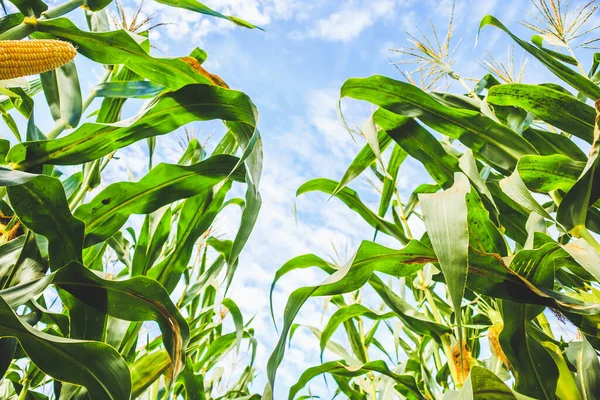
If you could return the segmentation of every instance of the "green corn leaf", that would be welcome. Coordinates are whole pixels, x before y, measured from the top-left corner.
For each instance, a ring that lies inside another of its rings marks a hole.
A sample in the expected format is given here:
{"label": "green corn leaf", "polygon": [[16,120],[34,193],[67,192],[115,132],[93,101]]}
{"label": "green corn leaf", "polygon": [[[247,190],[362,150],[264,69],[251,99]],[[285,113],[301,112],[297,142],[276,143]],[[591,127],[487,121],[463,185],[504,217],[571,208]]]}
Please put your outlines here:
{"label": "green corn leaf", "polygon": [[273,292],[279,279],[288,273],[295,270],[313,267],[318,267],[330,274],[334,273],[335,269],[327,262],[321,258],[313,254],[306,254],[294,258],[285,263],[282,267],[277,270],[269,291],[270,306],[270,310],[273,323],[276,325],[273,307]]}
{"label": "green corn leaf", "polygon": [[124,65],[139,75],[155,83],[174,90],[189,84],[200,83],[210,83],[208,79],[196,71],[190,66],[181,60],[169,58],[155,58],[148,54],[136,41],[129,32],[122,30],[103,32],[90,32],[81,30],[69,20],[65,18],[58,18],[49,20],[37,20],[32,27],[38,32],[49,35],[71,42],[77,46],[78,53],[98,63],[110,65],[115,64],[115,60]]}
{"label": "green corn leaf", "polygon": [[394,293],[394,291],[387,286],[383,282],[375,273],[369,280],[369,284],[377,293],[388,307],[397,314],[400,320],[415,333],[424,336],[430,336],[441,344],[440,338],[442,335],[451,333],[451,329],[444,325],[436,323],[426,316],[418,311],[406,301]]}
{"label": "green corn leaf", "polygon": [[116,82],[108,82],[97,85],[92,90],[97,97],[116,98],[151,98],[159,94],[166,89],[162,86],[149,81],[118,81]]}
{"label": "green corn leaf", "polygon": [[158,2],[169,6],[186,9],[187,10],[211,16],[228,20],[238,25],[246,28],[263,30],[263,29],[244,20],[240,18],[233,16],[228,16],[220,13],[195,0],[155,0]]}
{"label": "green corn leaf", "polygon": [[497,19],[491,15],[487,15],[482,20],[479,27],[479,34],[484,26],[491,25],[497,27],[506,33],[521,47],[533,56],[545,66],[554,74],[561,79],[593,100],[600,98],[600,88],[587,78],[581,75],[559,61],[551,55],[546,52],[527,42],[520,39],[513,34]]}
{"label": "green corn leaf", "polygon": [[41,14],[48,9],[47,4],[40,0],[11,0],[11,3],[15,5],[20,12],[25,16],[31,16],[40,17]]}
{"label": "green corn leaf", "polygon": [[466,196],[466,201],[468,213],[469,238],[470,246],[480,252],[498,254],[506,256],[508,252],[507,246],[504,238],[496,226],[491,220],[488,211],[485,207],[476,191],[473,188]]}
{"label": "green corn leaf", "polygon": [[556,395],[557,397],[571,400],[582,400],[581,396],[573,375],[567,363],[566,358],[563,354],[564,353],[560,346],[561,343],[548,336],[540,329],[530,325],[527,330],[527,333],[544,346],[558,367],[559,374],[557,384]]}
{"label": "green corn leaf", "polygon": [[490,104],[502,106],[514,106],[522,108],[534,114],[540,119],[564,131],[573,134],[591,144],[593,137],[595,113],[594,108],[571,96],[544,86],[513,83],[514,84],[499,85],[490,89],[486,98]]}
{"label": "green corn leaf", "polygon": [[533,191],[546,193],[555,190],[569,191],[576,182],[584,169],[586,163],[579,161],[575,161],[568,157],[559,154],[551,156],[525,156],[520,159],[517,168],[519,175],[526,186]]}
{"label": "green corn leaf", "polygon": [[[154,265],[160,254],[168,238],[170,232],[173,215],[171,208],[167,208],[161,216],[152,214],[145,216],[149,223],[143,227],[149,226],[144,231],[144,227],[136,246],[132,263],[132,276],[145,275],[150,267]],[[144,232],[150,230],[150,215],[154,215],[158,220],[155,224],[149,243],[145,243],[147,239],[140,238]]]}
{"label": "green corn leaf", "polygon": [[191,400],[206,400],[206,391],[205,391],[203,375],[194,373],[193,367],[193,363],[189,357],[186,360],[186,366],[179,376],[179,380],[183,385],[185,387],[186,399]]}
{"label": "green corn leaf", "polygon": [[[215,194],[211,189],[205,193],[191,197],[184,202],[178,222],[175,245],[171,253],[148,272],[149,276],[159,281],[166,287],[169,292],[173,290],[180,279],[182,274],[187,267],[195,245],[200,236],[207,231],[215,219],[223,204],[225,196],[231,187],[231,182],[224,184]],[[189,187],[197,190],[197,184]],[[208,160],[218,157],[225,157],[223,156],[216,156]]]}
{"label": "green corn leaf", "polygon": [[137,398],[165,372],[169,368],[170,364],[169,356],[166,350],[162,349],[157,351],[143,355],[131,365],[131,379],[132,383],[131,398]]}
{"label": "green corn leaf", "polygon": [[[186,322],[170,299],[164,288],[154,280],[144,277],[135,277],[127,280],[117,281],[103,280],[78,262],[73,262],[51,274],[24,285],[24,289],[28,289],[27,295],[12,301],[13,306],[23,304],[52,284],[66,291],[80,301],[99,312],[121,319],[131,321],[156,321],[159,325],[163,334],[162,338],[172,361],[172,365],[176,374],[181,370],[189,337],[189,328]],[[15,287],[8,291],[8,295],[17,291],[20,287]],[[35,285],[35,291],[30,289]],[[0,295],[5,296],[5,290]]]}
{"label": "green corn leaf", "polygon": [[58,380],[84,386],[94,399],[107,400],[126,400],[130,398],[131,390],[131,381],[129,369],[126,363],[116,350],[104,343],[69,339],[54,336],[34,329],[20,319],[2,298],[0,298],[0,312],[2,316],[0,324],[0,337],[15,337],[23,349],[39,369]]}
{"label": "green corn leaf", "polygon": [[446,152],[437,139],[429,132],[414,120],[410,119],[407,122],[405,118],[381,108],[374,115],[375,121],[379,126],[387,132],[390,137],[412,157],[420,161],[433,179],[441,186],[445,188],[452,186],[454,176],[454,172],[458,172],[458,161],[456,157]]}
{"label": "green corn leaf", "polygon": [[[121,119],[121,112],[127,98],[119,97],[105,97],[102,101],[100,108],[97,113],[96,122],[101,123],[115,123]],[[123,65],[118,71],[111,74],[110,82],[107,82],[109,85],[113,83],[124,85],[130,82],[142,79],[142,78],[130,69]],[[147,83],[151,81],[143,81]],[[101,96],[98,93],[97,96]]]}
{"label": "green corn leaf", "polygon": [[168,93],[156,100],[151,107],[145,110],[133,121],[128,124],[108,124],[86,123],[67,136],[56,140],[22,143],[13,147],[7,157],[7,161],[13,163],[17,169],[26,170],[42,164],[69,165],[79,164],[94,160],[109,154],[113,151],[145,138],[168,133],[181,126],[193,121],[219,119],[234,121],[241,121],[254,127],[255,119],[254,107],[245,94],[208,85],[188,85],[177,91]]}
{"label": "green corn leaf", "polygon": [[[593,246],[583,239],[578,239],[561,246],[574,260],[590,274],[594,277],[596,281],[600,282],[600,254],[593,247]],[[577,275],[583,275],[582,273]]]}
{"label": "green corn leaf", "polygon": [[58,179],[43,175],[39,175],[23,185],[7,187],[7,193],[13,207],[23,224],[33,231],[48,238],[48,249],[51,269],[55,270],[73,260],[82,261],[84,222],[72,215],[70,211],[62,184]]}
{"label": "green corn leaf", "polygon": [[193,196],[207,191],[228,177],[237,180],[242,180],[243,171],[238,171],[231,175],[233,169],[237,164],[238,158],[229,156],[217,156],[188,167],[171,164],[160,164],[137,183],[121,182],[110,185],[101,192],[92,200],[76,209],[75,215],[86,223],[86,247],[104,240],[113,235],[127,220],[131,214],[146,214],[152,212],[165,205],[177,200]]}
{"label": "green corn leaf", "polygon": [[[371,242],[363,242],[353,260],[335,272],[320,285],[309,287],[304,287],[296,290],[290,295],[285,309],[284,322],[277,345],[270,357],[267,365],[267,369],[269,381],[268,386],[273,387],[277,370],[284,357],[286,340],[290,329],[297,314],[305,302],[311,297],[332,295],[351,292],[358,289],[368,282],[375,270],[397,276],[408,276],[421,269],[424,263],[435,261],[435,253],[417,241],[411,241],[404,249],[396,251],[384,248]],[[385,254],[380,254],[381,249],[386,250]],[[267,389],[267,394],[272,389]]]}
{"label": "green corn leaf", "polygon": [[227,281],[227,289],[231,283],[232,275],[234,271],[233,266],[237,260],[253,229],[256,223],[262,202],[261,196],[258,189],[262,172],[263,158],[263,150],[262,139],[256,125],[258,118],[256,109],[252,103],[251,108],[253,113],[251,121],[244,121],[240,119],[234,120],[239,122],[226,121],[226,125],[234,135],[243,152],[240,158],[240,164],[243,160],[246,166],[246,180],[247,187],[244,199],[244,207],[242,211],[241,221],[242,221],[234,239],[231,252],[227,260],[229,267]]}
{"label": "green corn leaf", "polygon": [[95,12],[99,12],[101,11],[113,1],[111,0],[84,0],[84,6],[88,9]]}
{"label": "green corn leaf", "polygon": [[[553,359],[544,347],[530,335],[526,333],[527,324],[543,311],[544,307],[516,303],[509,301],[503,300],[501,304],[501,310],[504,322],[504,327],[499,337],[500,343],[509,361],[516,377],[515,390],[523,394],[537,398],[554,399],[558,377],[558,369]],[[511,264],[511,268],[532,283],[541,287],[552,288],[554,283],[554,265],[553,258],[558,247],[553,244],[549,243],[536,250],[522,250],[516,255]]]}
{"label": "green corn leaf", "polygon": [[338,327],[346,321],[358,317],[365,317],[374,320],[383,320],[395,317],[395,313],[391,312],[379,314],[360,304],[353,304],[339,309],[334,313],[331,316],[328,320],[327,324],[323,330],[320,340],[321,358],[328,342],[331,337],[335,332]]}
{"label": "green corn leaf", "polygon": [[0,246],[0,288],[5,288],[29,282],[43,276],[46,269],[44,261],[42,258],[35,239],[35,235],[31,231],[1,245]]}
{"label": "green corn leaf", "polygon": [[507,196],[530,212],[535,212],[545,218],[552,220],[552,218],[548,213],[533,197],[520,176],[519,171],[517,169],[509,176],[502,179],[499,183],[501,189]]}
{"label": "green corn leaf", "polygon": [[[356,156],[353,160],[340,181],[334,193],[338,192],[345,187],[377,160],[377,157],[374,153],[372,147],[367,143]],[[377,137],[379,150],[382,152],[388,147],[392,140],[392,138],[384,131],[380,130]],[[408,119],[404,120],[408,122]]]}
{"label": "green corn leaf", "polygon": [[538,151],[542,155],[548,156],[557,154],[566,156],[576,161],[586,161],[587,157],[583,151],[579,147],[579,146],[567,137],[556,133],[535,129],[530,127],[523,132],[523,137],[529,141]]}
{"label": "green corn leaf", "polygon": [[419,389],[413,376],[409,375],[400,375],[391,371],[383,361],[375,361],[364,364],[361,366],[349,366],[342,360],[336,361],[328,362],[318,366],[309,368],[302,374],[297,383],[292,386],[288,396],[288,400],[293,400],[298,392],[311,380],[317,376],[326,373],[347,377],[354,377],[366,374],[371,371],[380,373],[391,378],[402,388],[408,390],[408,399],[415,400],[427,399]]}
{"label": "green corn leaf", "polygon": [[398,145],[395,145],[392,151],[387,168],[387,176],[384,178],[382,194],[378,211],[378,215],[383,218],[387,212],[394,193],[396,190],[396,185],[399,169],[401,165],[408,155],[408,153]]}
{"label": "green corn leaf", "polygon": [[494,207],[497,210],[493,197],[483,178],[482,178],[472,151],[468,148],[459,159],[459,166],[461,170],[469,179],[472,185],[476,188],[478,192],[488,200]]}
{"label": "green corn leaf", "polygon": [[55,121],[60,120],[61,116],[60,101],[60,95],[58,83],[57,81],[58,79],[56,70],[53,70],[40,74],[40,81],[43,89],[44,95],[50,111],[51,115]]}
{"label": "green corn leaf", "polygon": [[312,191],[320,191],[327,194],[333,195],[346,204],[349,208],[357,213],[370,225],[380,231],[398,239],[401,243],[407,243],[408,239],[400,227],[383,219],[369,209],[360,199],[355,191],[349,188],[345,188],[339,191],[334,195],[335,191],[339,184],[338,182],[332,180],[321,178],[317,178],[303,184],[296,192],[296,197]]}
{"label": "green corn leaf", "polygon": [[546,53],[559,60],[575,66],[577,66],[578,62],[574,57],[555,51],[548,49],[543,47],[543,43],[544,39],[541,35],[532,35],[531,42],[533,43]]}
{"label": "green corn leaf", "polygon": [[448,397],[453,400],[486,400],[490,399],[499,400],[512,400],[523,399],[517,397],[504,382],[492,372],[485,368],[478,366],[474,366],[471,371],[461,390],[452,396],[444,396],[444,400]]}
{"label": "green corn leaf", "polygon": [[76,66],[74,62],[70,62],[55,70],[57,79],[57,85],[59,96],[61,120],[66,123],[67,128],[73,128],[78,125],[82,115],[82,102],[81,91]]}
{"label": "green corn leaf", "polygon": [[432,194],[423,194],[419,195],[427,232],[438,260],[441,270],[444,275],[457,320],[459,335],[459,343],[462,343],[461,314],[461,305],[467,281],[469,244],[469,233],[466,196],[471,189],[468,179],[464,174],[458,172],[455,176],[455,184],[450,188],[443,192]]}
{"label": "green corn leaf", "polygon": [[449,107],[440,103],[426,93],[412,85],[381,76],[373,76],[368,78],[360,79],[354,78],[346,81],[341,90],[341,95],[367,101],[400,115],[417,118],[425,124],[445,135],[459,140],[466,146],[472,149],[474,153],[499,169],[505,171],[510,171],[514,168],[519,157],[528,154],[537,154],[536,150],[524,139],[511,129],[499,124],[475,111]]}
{"label": "green corn leaf", "polygon": [[233,300],[227,298],[222,300],[222,305],[228,309],[233,319],[236,331],[236,343],[235,345],[238,349],[243,336],[243,331],[244,327],[243,318],[242,314],[237,305]]}
{"label": "green corn leaf", "polygon": [[570,342],[566,350],[566,354],[572,365],[576,366],[577,370],[577,378],[579,390],[582,394],[582,398],[586,400],[592,400],[600,390],[600,363],[596,351],[585,338],[580,342]]}
{"label": "green corn leaf", "polygon": [[[595,121],[594,138],[589,157],[581,176],[564,197],[557,210],[557,221],[563,225],[567,231],[572,232],[577,236],[585,235],[587,240],[589,239],[586,227],[586,222],[589,208],[600,198],[600,179],[597,178],[598,165],[600,164],[600,128],[598,125],[598,119],[600,115],[600,103],[596,102],[596,108],[598,113]],[[597,251],[600,251],[600,245],[595,243]]]}
{"label": "green corn leaf", "polygon": [[38,175],[16,170],[12,170],[8,168],[0,166],[0,186],[4,186],[4,187],[21,185],[26,183],[34,179]]}

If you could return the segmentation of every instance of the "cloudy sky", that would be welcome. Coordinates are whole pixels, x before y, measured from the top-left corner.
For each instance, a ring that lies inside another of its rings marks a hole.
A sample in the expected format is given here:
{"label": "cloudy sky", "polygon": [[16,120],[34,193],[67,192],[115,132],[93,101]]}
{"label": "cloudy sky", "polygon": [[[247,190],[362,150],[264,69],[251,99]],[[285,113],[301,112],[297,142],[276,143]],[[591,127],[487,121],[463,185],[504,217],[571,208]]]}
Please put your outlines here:
{"label": "cloudy sky", "polygon": [[[445,34],[452,7],[451,0],[205,0],[206,4],[226,14],[235,15],[263,27],[265,31],[243,29],[225,21],[162,6],[151,0],[146,0],[143,11],[155,16],[154,22],[167,24],[152,31],[153,54],[160,56],[187,55],[194,47],[201,47],[208,52],[207,69],[223,78],[231,87],[247,92],[260,111],[260,129],[264,143],[265,163],[261,189],[264,202],[258,224],[241,258],[239,269],[229,295],[238,302],[247,320],[255,315],[253,324],[259,341],[257,369],[259,374],[253,389],[261,393],[266,380],[264,368],[277,336],[269,315],[268,290],[275,272],[288,259],[308,252],[343,260],[351,255],[362,239],[372,239],[373,231],[336,200],[316,193],[303,196],[297,202],[297,222],[293,210],[296,188],[311,178],[324,177],[339,180],[353,157],[364,144],[362,140],[354,142],[337,117],[335,108],[341,86],[346,79],[381,74],[402,80],[400,73],[389,61],[402,59],[389,49],[407,44],[407,31],[417,35],[419,26],[428,33],[428,19],[432,20],[441,36]],[[484,73],[478,62],[489,49],[505,61],[508,45],[504,34],[494,28],[485,28],[476,47],[475,38],[479,22],[484,15],[492,13],[522,37],[532,35],[517,23],[530,7],[528,1],[456,0],[454,45],[458,44],[455,68],[465,78],[480,78]],[[296,333],[279,372],[275,398],[282,398],[303,370],[318,363],[318,342],[307,329],[300,329]],[[145,144],[139,143],[120,153],[120,159],[113,162],[106,178],[137,179],[145,173],[145,163],[138,162],[145,152]],[[313,271],[302,271],[283,278],[275,293],[275,312],[280,326],[283,309],[289,293],[297,287],[316,284],[324,277]],[[419,164],[408,161],[401,167],[399,187],[405,196],[426,179]],[[183,132],[178,131],[158,139],[160,159],[175,162]],[[322,328],[323,300],[312,300],[304,307],[297,322]],[[351,125],[361,126],[373,110],[371,106],[344,101],[344,114]],[[87,68],[84,60],[78,60],[83,90],[94,85],[101,72],[99,67]],[[367,204],[376,207],[374,190],[366,180],[358,179],[350,186],[359,191]],[[217,124],[198,124],[192,127],[199,139],[223,133]],[[226,237],[233,236],[237,215],[231,214],[219,220],[219,232]],[[330,398],[322,378],[310,384],[314,394]],[[128,0],[123,3],[129,16],[138,3]],[[399,245],[382,234],[379,242],[392,247]],[[530,72],[538,66],[530,60],[527,67]]]}

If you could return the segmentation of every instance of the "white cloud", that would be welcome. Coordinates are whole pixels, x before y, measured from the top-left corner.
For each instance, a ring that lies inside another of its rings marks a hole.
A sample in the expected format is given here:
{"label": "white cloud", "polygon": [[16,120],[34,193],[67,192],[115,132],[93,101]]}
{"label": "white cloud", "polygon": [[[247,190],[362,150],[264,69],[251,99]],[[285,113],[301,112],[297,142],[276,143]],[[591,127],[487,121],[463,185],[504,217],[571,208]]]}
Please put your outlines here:
{"label": "white cloud", "polygon": [[384,18],[390,18],[394,16],[397,5],[397,1],[391,0],[371,1],[367,0],[357,5],[352,2],[325,18],[319,19],[308,31],[295,31],[290,34],[291,38],[300,40],[308,38],[321,38],[330,41],[349,41],[359,36],[359,34],[372,25],[379,19]]}
{"label": "white cloud", "polygon": [[[152,33],[153,44],[163,51],[169,50],[165,40],[169,39],[178,41],[183,40],[200,44],[211,33],[223,33],[237,29],[236,25],[230,21],[179,8],[171,7],[155,2],[146,2],[137,21],[150,16],[154,17],[149,26],[157,23],[166,24],[157,29],[165,34]],[[307,19],[313,6],[297,0],[207,0],[202,2],[209,7],[227,16],[234,16],[264,28],[276,20],[287,20],[293,18],[299,20]],[[125,15],[131,17],[141,0],[126,1],[125,8]]]}
{"label": "white cloud", "polygon": [[321,37],[328,40],[335,41],[347,41],[355,38],[367,27],[373,24],[374,20],[374,16],[369,11],[358,9],[347,9],[333,14],[327,18],[318,21],[314,29],[309,34],[310,37]]}

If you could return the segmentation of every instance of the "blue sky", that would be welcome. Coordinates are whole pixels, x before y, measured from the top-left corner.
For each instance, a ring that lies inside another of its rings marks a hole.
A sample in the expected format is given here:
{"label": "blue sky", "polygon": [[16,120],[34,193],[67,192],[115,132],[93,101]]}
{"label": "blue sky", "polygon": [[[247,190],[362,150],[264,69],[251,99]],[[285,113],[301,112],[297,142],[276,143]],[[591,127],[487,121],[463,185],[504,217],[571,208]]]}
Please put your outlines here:
{"label": "blue sky", "polygon": [[[262,392],[266,378],[264,368],[277,337],[269,316],[268,291],[275,272],[289,258],[310,252],[326,257],[335,255],[334,247],[343,259],[351,256],[362,239],[372,239],[372,230],[336,200],[327,201],[326,195],[308,194],[298,200],[298,222],[293,215],[295,190],[305,181],[317,177],[340,178],[364,141],[354,142],[337,117],[335,107],[341,86],[347,78],[383,74],[398,79],[403,78],[388,59],[400,60],[389,48],[408,44],[405,31],[416,33],[417,25],[428,31],[427,21],[429,17],[444,36],[453,2],[446,0],[314,0],[205,0],[206,4],[226,14],[238,16],[265,28],[265,32],[240,28],[228,22],[162,6],[150,0],[146,0],[143,12],[155,14],[155,22],[169,23],[152,31],[153,54],[161,56],[185,56],[196,46],[208,51],[207,70],[219,75],[233,88],[244,91],[253,99],[260,113],[260,129],[264,143],[265,165],[261,188],[264,204],[257,226],[241,258],[238,273],[229,294],[239,304],[247,319],[253,315],[259,346],[255,392]],[[480,19],[487,14],[492,13],[522,37],[527,38],[532,34],[517,24],[530,6],[528,1],[456,0],[454,45],[462,38],[455,55],[457,71],[465,77],[480,78],[484,72],[477,62],[489,50],[504,60],[508,45],[504,34],[491,26],[485,29],[476,48],[475,37]],[[296,333],[279,372],[275,398],[282,398],[304,369],[318,363],[318,342],[309,331],[301,329]],[[106,174],[106,184],[115,179],[138,179],[146,172],[144,163],[138,162],[145,153],[145,144],[139,143],[121,152]],[[301,271],[282,279],[275,293],[275,311],[280,325],[284,305],[290,292],[298,287],[317,284],[324,277],[313,271]],[[401,167],[400,188],[405,197],[417,185],[429,180],[418,163],[408,161]],[[178,131],[158,139],[159,159],[175,162],[183,132]],[[297,322],[323,328],[323,299],[310,301],[302,310]],[[370,105],[344,101],[344,114],[349,122],[360,127],[374,109]],[[101,73],[100,67],[91,67],[78,57],[79,74],[84,92],[93,86]],[[239,216],[233,212],[219,220],[218,229],[225,238],[233,235]],[[363,179],[357,179],[351,186],[358,190],[369,205],[376,206],[373,188]],[[218,124],[193,125],[197,137],[206,139],[214,130],[217,137],[223,132]],[[322,380],[318,379],[311,384],[314,393],[331,398]],[[382,234],[380,243],[393,247],[400,245]],[[126,11],[131,16],[137,2],[125,1]],[[529,60],[528,71],[538,68],[534,61]],[[520,49],[516,49],[517,60],[521,55]]]}

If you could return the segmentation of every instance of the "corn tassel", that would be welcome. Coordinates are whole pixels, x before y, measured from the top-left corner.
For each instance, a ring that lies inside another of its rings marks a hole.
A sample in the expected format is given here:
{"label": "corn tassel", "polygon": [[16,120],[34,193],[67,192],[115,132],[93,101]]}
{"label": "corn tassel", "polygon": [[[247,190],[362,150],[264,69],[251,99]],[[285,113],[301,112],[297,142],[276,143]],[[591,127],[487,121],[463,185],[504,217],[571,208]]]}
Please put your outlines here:
{"label": "corn tassel", "polygon": [[76,51],[72,44],[60,40],[44,39],[38,40],[12,40],[0,41],[0,80],[7,80],[46,72],[57,68],[71,61],[76,56]]}

